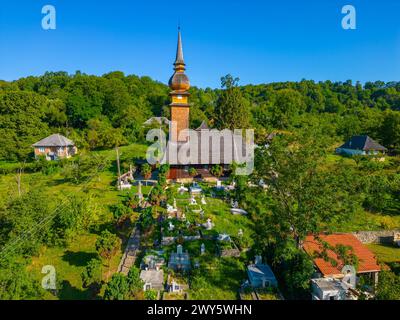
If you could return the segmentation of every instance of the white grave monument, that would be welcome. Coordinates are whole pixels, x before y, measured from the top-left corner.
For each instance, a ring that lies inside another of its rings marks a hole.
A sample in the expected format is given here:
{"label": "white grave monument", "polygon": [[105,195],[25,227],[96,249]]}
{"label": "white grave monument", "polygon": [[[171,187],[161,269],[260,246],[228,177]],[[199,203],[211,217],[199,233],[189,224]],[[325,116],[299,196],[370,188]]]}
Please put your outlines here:
{"label": "white grave monument", "polygon": [[179,188],[178,187],[178,192],[181,194],[188,191],[188,188],[184,187],[184,186],[183,182]]}
{"label": "white grave monument", "polygon": [[205,245],[206,244],[202,243],[200,248],[201,254],[202,256],[205,252]]}
{"label": "white grave monument", "polygon": [[140,201],[143,199],[142,188],[142,184],[140,180],[138,183],[138,190],[137,194]]}
{"label": "white grave monument", "polygon": [[207,230],[211,230],[213,226],[212,222],[210,218],[208,218],[206,224],[206,228]]}
{"label": "white grave monument", "polygon": [[201,204],[206,205],[207,204],[205,199],[204,194],[201,198]]}

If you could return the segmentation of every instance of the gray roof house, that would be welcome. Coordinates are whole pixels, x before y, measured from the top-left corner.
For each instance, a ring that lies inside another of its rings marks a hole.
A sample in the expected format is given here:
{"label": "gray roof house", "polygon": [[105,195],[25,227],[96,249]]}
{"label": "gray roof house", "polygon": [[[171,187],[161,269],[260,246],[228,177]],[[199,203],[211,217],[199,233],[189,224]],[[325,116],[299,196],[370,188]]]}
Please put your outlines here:
{"label": "gray roof house", "polygon": [[53,134],[33,144],[32,146],[34,149],[35,158],[38,158],[40,156],[44,156],[48,160],[56,160],[62,158],[69,158],[77,153],[77,149],[74,142],[66,137],[59,134]]}
{"label": "gray roof house", "polygon": [[340,154],[349,155],[364,155],[371,154],[384,153],[388,150],[386,148],[375,141],[367,135],[357,135],[359,136],[354,136],[341,146],[336,149],[336,153]]}

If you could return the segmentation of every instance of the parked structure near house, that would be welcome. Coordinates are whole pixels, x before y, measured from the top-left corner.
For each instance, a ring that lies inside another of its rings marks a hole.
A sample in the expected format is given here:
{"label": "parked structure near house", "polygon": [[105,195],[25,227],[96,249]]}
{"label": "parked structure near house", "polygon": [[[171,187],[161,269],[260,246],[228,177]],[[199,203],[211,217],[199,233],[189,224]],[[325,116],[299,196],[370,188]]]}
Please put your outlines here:
{"label": "parked structure near house", "polygon": [[[322,234],[318,236],[322,241],[327,243],[331,247],[335,247],[339,245],[345,246],[351,248],[352,254],[356,256],[358,260],[358,264],[356,272],[357,276],[362,274],[371,277],[375,284],[377,284],[378,278],[378,274],[381,270],[373,253],[352,234],[337,233],[328,235]],[[303,249],[313,258],[314,264],[323,278],[343,279],[345,275],[341,272],[345,264],[338,256],[335,252],[329,249],[326,249],[326,254],[329,258],[329,260],[317,256],[323,252],[323,245],[313,236],[307,236],[303,244]],[[336,263],[332,263],[333,259]]]}
{"label": "parked structure near house", "polygon": [[386,148],[366,135],[360,135],[358,136],[354,136],[340,147],[336,149],[336,153],[340,154],[353,156],[354,155],[372,155],[383,154],[388,150]]}
{"label": "parked structure near house", "polygon": [[317,278],[311,280],[312,294],[312,300],[357,300],[357,296],[350,290],[345,286],[341,280],[332,278]]}
{"label": "parked structure near house", "polygon": [[48,160],[55,160],[63,158],[68,158],[76,154],[77,154],[78,150],[73,141],[59,134],[53,134],[39,141],[32,145],[34,148],[34,154],[36,159],[40,156],[44,156]]}
{"label": "parked structure near house", "polygon": [[277,287],[278,284],[275,276],[268,264],[263,264],[261,256],[255,256],[255,263],[247,266],[247,272],[251,286],[254,288]]}

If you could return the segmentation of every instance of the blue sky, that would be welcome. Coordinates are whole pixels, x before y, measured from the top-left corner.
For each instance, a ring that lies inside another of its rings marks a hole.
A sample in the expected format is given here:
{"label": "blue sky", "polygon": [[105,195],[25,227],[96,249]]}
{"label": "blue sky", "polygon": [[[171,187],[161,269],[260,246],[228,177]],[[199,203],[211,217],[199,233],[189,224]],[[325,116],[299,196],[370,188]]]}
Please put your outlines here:
{"label": "blue sky", "polygon": [[[237,0],[221,1],[157,1],[117,0],[109,1],[79,0],[3,0],[0,4],[0,79],[11,80],[30,75],[39,75],[47,71],[65,71],[73,73],[77,70],[90,74],[100,75],[113,70],[120,70],[128,74],[147,75],[166,84],[172,72],[172,64],[175,53],[178,21],[181,25],[187,73],[193,85],[204,87],[219,87],[221,76],[229,73],[240,78],[241,84],[283,81],[297,81],[304,79],[342,81],[349,79],[362,82],[375,80],[400,81],[400,0],[319,0],[241,1]],[[41,29],[41,8],[48,3],[54,5],[57,11],[57,30],[46,30]],[[341,26],[342,16],[341,9],[346,3],[356,7],[357,30],[343,30]]]}

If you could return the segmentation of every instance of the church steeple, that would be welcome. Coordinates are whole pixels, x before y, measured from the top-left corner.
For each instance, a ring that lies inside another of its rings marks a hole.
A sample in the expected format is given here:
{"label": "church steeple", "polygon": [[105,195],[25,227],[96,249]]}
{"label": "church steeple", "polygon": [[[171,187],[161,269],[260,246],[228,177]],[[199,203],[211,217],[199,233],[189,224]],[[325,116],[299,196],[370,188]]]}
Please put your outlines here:
{"label": "church steeple", "polygon": [[176,56],[174,64],[174,73],[169,80],[169,86],[172,90],[170,94],[172,102],[170,105],[171,111],[171,122],[174,126],[170,134],[170,139],[173,141],[187,141],[187,137],[180,137],[179,134],[181,131],[189,128],[189,107],[188,100],[190,84],[189,80],[185,73],[185,65],[183,57],[183,48],[180,28],[178,28],[178,39],[176,52]]}
{"label": "church steeple", "polygon": [[178,38],[176,54],[176,58],[174,64],[174,71],[175,71],[171,78],[170,77],[169,84],[170,88],[174,91],[178,91],[185,92],[190,88],[190,83],[188,78],[184,72],[185,70],[185,65],[183,57],[183,52],[181,35],[180,28],[178,28]]}
{"label": "church steeple", "polygon": [[184,63],[183,54],[182,43],[181,36],[180,27],[178,27],[178,41],[177,45],[176,58],[174,63],[175,67],[179,65],[185,65]]}

